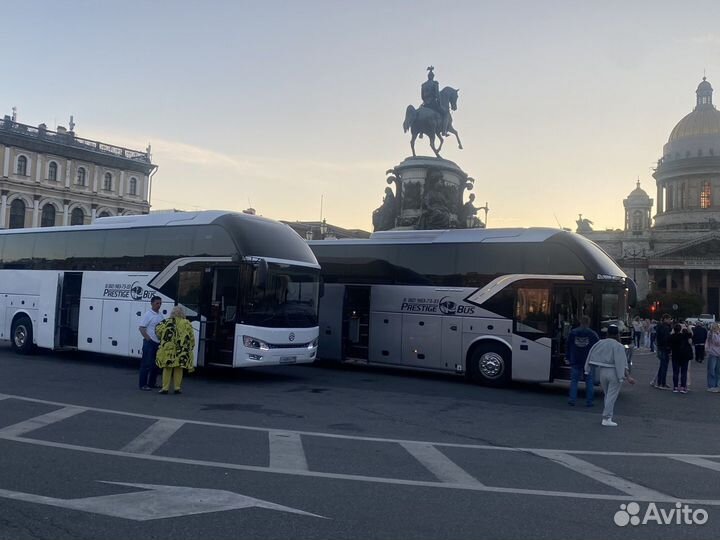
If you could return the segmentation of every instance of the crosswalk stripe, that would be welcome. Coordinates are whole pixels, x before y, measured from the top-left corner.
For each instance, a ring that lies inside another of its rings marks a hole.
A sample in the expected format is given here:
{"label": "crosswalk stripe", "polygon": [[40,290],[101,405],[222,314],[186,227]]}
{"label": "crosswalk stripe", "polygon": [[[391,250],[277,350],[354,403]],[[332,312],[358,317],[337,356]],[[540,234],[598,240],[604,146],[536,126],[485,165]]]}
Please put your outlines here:
{"label": "crosswalk stripe", "polygon": [[716,471],[720,472],[720,462],[713,461],[706,459],[698,457],[688,456],[676,456],[671,459],[697,466]]}
{"label": "crosswalk stripe", "polygon": [[0,429],[0,436],[15,437],[21,436],[35,430],[66,419],[86,411],[87,409],[79,407],[69,406],[17,423]]}
{"label": "crosswalk stripe", "polygon": [[269,464],[270,468],[308,471],[308,466],[302,442],[301,437],[298,433],[272,430],[268,432],[269,442]]}
{"label": "crosswalk stripe", "polygon": [[550,460],[601,483],[639,499],[648,500],[666,500],[672,497],[633,482],[616,475],[612,472],[597,466],[591,463],[560,451],[544,450],[533,450],[533,453],[539,456]]}
{"label": "crosswalk stripe", "polygon": [[446,483],[459,484],[482,486],[480,482],[460,467],[439,450],[430,444],[406,443],[400,444],[404,448],[435,476],[442,482]]}
{"label": "crosswalk stripe", "polygon": [[184,422],[177,420],[168,420],[160,420],[149,426],[148,428],[122,448],[121,451],[142,454],[152,454],[166,442],[183,426]]}

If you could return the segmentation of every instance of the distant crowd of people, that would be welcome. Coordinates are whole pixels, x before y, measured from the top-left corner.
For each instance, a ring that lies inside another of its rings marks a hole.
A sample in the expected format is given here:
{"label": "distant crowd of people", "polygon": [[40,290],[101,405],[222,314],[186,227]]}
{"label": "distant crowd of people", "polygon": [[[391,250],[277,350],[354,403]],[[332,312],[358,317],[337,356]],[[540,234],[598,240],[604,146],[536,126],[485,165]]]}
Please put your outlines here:
{"label": "distant crowd of people", "polygon": [[[632,323],[632,338],[636,348],[656,352],[659,363],[657,372],[651,383],[654,388],[684,394],[688,393],[688,367],[693,358],[700,364],[707,360],[707,392],[720,393],[720,325],[713,323],[708,327],[701,323],[692,325],[682,321],[674,321],[670,315],[664,314],[660,321],[636,317]],[[589,317],[583,316],[578,327],[572,330],[568,336],[566,356],[571,369],[571,377],[568,404],[575,407],[577,399],[579,381],[585,380],[586,406],[591,407],[593,403],[595,381],[599,380],[605,396],[602,422],[602,426],[618,426],[613,420],[614,406],[624,381],[634,384],[634,380],[630,374],[625,346],[620,343],[618,326],[610,325],[607,329],[607,339],[601,340],[595,331],[591,329]],[[667,371],[672,364],[672,387],[667,384]]]}
{"label": "distant crowd of people", "polygon": [[[707,359],[707,392],[720,393],[719,383],[720,375],[720,325],[713,323],[708,327],[704,324],[700,323],[693,325],[680,321],[673,321],[670,315],[665,314],[659,323],[655,324],[655,339],[654,346],[651,350],[655,351],[659,360],[659,366],[657,374],[651,383],[653,387],[663,390],[671,390],[676,393],[688,393],[688,367],[693,358],[699,363],[703,363]],[[667,370],[671,362],[673,373],[673,384],[671,388],[667,383]],[[634,328],[636,323],[643,324],[640,319],[633,322]]]}

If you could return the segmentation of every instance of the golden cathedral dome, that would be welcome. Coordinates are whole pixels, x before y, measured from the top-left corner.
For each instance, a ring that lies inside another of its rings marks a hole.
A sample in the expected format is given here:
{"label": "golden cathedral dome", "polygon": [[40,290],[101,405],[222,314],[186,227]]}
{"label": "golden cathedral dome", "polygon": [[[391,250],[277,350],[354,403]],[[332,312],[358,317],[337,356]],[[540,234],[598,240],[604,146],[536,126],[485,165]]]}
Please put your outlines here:
{"label": "golden cathedral dome", "polygon": [[717,110],[712,103],[712,98],[713,88],[704,76],[696,91],[697,101],[695,109],[690,113],[680,120],[671,133],[668,142],[669,143],[682,139],[699,136],[712,135],[716,135],[720,136],[720,111]]}

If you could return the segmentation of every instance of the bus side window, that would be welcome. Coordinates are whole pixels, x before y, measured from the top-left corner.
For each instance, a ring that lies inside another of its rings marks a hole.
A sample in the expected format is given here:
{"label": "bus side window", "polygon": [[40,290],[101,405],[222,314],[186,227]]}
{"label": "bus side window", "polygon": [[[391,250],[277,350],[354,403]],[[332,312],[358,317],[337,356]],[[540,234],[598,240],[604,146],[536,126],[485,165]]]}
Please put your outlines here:
{"label": "bus side window", "polygon": [[516,318],[517,332],[528,334],[535,337],[550,336],[551,317],[550,290],[546,288],[517,288],[516,313]]}

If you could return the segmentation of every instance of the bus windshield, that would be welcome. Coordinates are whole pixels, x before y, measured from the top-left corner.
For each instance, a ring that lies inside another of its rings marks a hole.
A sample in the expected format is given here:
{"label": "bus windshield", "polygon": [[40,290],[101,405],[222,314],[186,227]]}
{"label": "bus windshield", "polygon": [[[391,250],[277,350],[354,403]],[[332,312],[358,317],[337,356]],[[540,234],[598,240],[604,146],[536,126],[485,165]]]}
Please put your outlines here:
{"label": "bus windshield", "polygon": [[319,272],[313,269],[294,267],[287,265],[270,263],[268,267],[268,274],[264,284],[260,285],[254,282],[249,284],[249,293],[246,297],[242,312],[241,323],[246,325],[280,328],[284,327],[305,328],[318,326],[317,316],[319,296]]}

